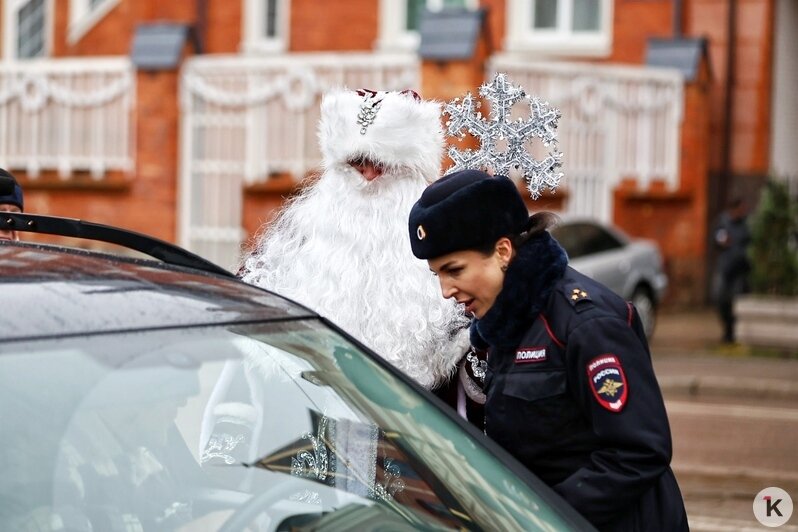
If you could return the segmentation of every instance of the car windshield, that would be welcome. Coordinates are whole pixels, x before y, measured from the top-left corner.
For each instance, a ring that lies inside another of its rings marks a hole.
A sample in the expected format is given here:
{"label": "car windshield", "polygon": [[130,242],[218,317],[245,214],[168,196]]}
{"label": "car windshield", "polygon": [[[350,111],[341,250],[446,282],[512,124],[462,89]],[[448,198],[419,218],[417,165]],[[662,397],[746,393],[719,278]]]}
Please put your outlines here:
{"label": "car windshield", "polygon": [[351,530],[386,525],[390,530],[439,529],[559,530],[574,527],[573,514],[552,505],[549,493],[535,488],[535,479],[523,480],[444,412],[319,319],[293,320],[275,323],[173,329],[5,343],[0,349],[0,411],[4,450],[0,458],[0,528],[6,530]]}

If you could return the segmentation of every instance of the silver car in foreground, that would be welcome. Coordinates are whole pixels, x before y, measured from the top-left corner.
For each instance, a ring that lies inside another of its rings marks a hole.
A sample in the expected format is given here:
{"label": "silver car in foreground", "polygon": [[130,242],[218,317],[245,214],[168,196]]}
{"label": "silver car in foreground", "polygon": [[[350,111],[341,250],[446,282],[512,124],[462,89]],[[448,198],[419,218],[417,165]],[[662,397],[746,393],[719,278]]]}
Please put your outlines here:
{"label": "silver car in foreground", "polygon": [[619,229],[601,223],[591,219],[564,218],[552,231],[553,235],[567,251],[571,266],[582,273],[602,283],[635,305],[640,315],[647,336],[651,339],[656,321],[656,311],[667,284],[667,277],[663,269],[663,260],[657,245],[653,241],[631,238]]}
{"label": "silver car in foreground", "polygon": [[140,531],[219,532],[480,530],[565,532],[595,530],[548,486],[456,412],[322,316],[283,297],[243,283],[228,272],[180,248],[137,233],[83,221],[17,213],[3,213],[0,227],[100,240],[148,254],[161,261],[27,242],[0,241],[0,435],[0,531]]}

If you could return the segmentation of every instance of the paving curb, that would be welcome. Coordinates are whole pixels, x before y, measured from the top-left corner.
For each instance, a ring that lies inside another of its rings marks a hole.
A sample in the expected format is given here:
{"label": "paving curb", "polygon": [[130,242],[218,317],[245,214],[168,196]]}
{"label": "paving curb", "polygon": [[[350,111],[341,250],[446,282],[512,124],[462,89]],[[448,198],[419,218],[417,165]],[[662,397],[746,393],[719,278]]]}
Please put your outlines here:
{"label": "paving curb", "polygon": [[[749,521],[731,519],[709,516],[688,516],[689,527],[692,532],[761,532],[764,527],[756,523],[753,518]],[[778,528],[779,532],[794,532],[798,531],[798,526],[786,524]]]}
{"label": "paving curb", "polygon": [[[743,466],[735,467],[706,465],[699,463],[674,461],[671,465],[676,476],[686,504],[690,529],[694,532],[753,532],[765,529],[756,522],[751,509],[753,499],[762,488],[769,486],[777,486],[793,494],[798,488],[798,473],[787,471],[775,471]],[[778,528],[779,532],[798,532],[798,526],[786,524]]]}
{"label": "paving curb", "polygon": [[738,377],[718,376],[678,375],[674,376],[662,376],[657,379],[664,394],[676,394],[692,396],[729,396],[744,398],[798,400],[798,383],[792,381],[751,377],[742,378]]}
{"label": "paving curb", "polygon": [[[708,465],[676,461],[672,461],[671,466],[678,479],[702,479],[710,481],[728,494],[730,489],[719,482],[725,482],[729,484],[738,484],[742,486],[747,486],[752,483],[764,486],[783,484],[791,489],[798,484],[798,472],[766,470],[758,468],[742,466],[733,467]],[[743,493],[748,494],[750,490],[745,489]],[[755,492],[749,495],[754,497]]]}

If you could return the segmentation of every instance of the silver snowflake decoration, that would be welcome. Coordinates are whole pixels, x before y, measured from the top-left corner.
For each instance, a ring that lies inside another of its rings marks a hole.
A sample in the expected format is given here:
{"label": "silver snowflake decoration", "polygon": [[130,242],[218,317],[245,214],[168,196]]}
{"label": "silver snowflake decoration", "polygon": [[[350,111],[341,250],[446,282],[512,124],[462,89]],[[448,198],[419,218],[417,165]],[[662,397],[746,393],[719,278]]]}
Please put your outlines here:
{"label": "silver snowflake decoration", "polygon": [[[525,179],[532,198],[537,199],[543,189],[547,188],[553,191],[557,188],[563,175],[560,171],[562,154],[558,149],[556,135],[560,111],[537,97],[529,97],[521,87],[517,87],[508,82],[505,74],[499,72],[490,84],[483,84],[479,90],[479,95],[491,104],[489,115],[486,119],[478,110],[480,103],[473,98],[470,93],[447,104],[442,111],[450,117],[446,124],[448,135],[463,139],[468,132],[479,140],[479,150],[450,148],[447,153],[454,163],[447,173],[465,169],[492,169],[496,174],[509,175],[511,169],[518,169]],[[546,157],[539,162],[525,148],[526,142],[534,138],[539,138],[545,147],[550,148]],[[512,106],[522,100],[528,102],[530,112],[528,118],[512,120],[511,115]],[[506,138],[507,147],[504,152],[497,151],[496,142]]]}

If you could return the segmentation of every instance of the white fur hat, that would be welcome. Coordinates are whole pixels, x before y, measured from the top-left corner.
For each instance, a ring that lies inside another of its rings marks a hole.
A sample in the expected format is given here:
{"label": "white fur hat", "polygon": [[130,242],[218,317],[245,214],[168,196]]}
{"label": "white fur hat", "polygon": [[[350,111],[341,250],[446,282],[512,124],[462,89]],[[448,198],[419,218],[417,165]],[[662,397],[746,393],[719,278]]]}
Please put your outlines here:
{"label": "white fur hat", "polygon": [[[439,177],[444,138],[440,115],[441,107],[438,102],[421,100],[412,92],[378,92],[337,89],[325,94],[321,106],[321,117],[319,125],[319,138],[324,167],[328,168],[361,157],[365,157],[390,167],[406,167],[431,182]],[[358,120],[364,103],[368,110],[376,112],[372,121],[365,126]]]}

